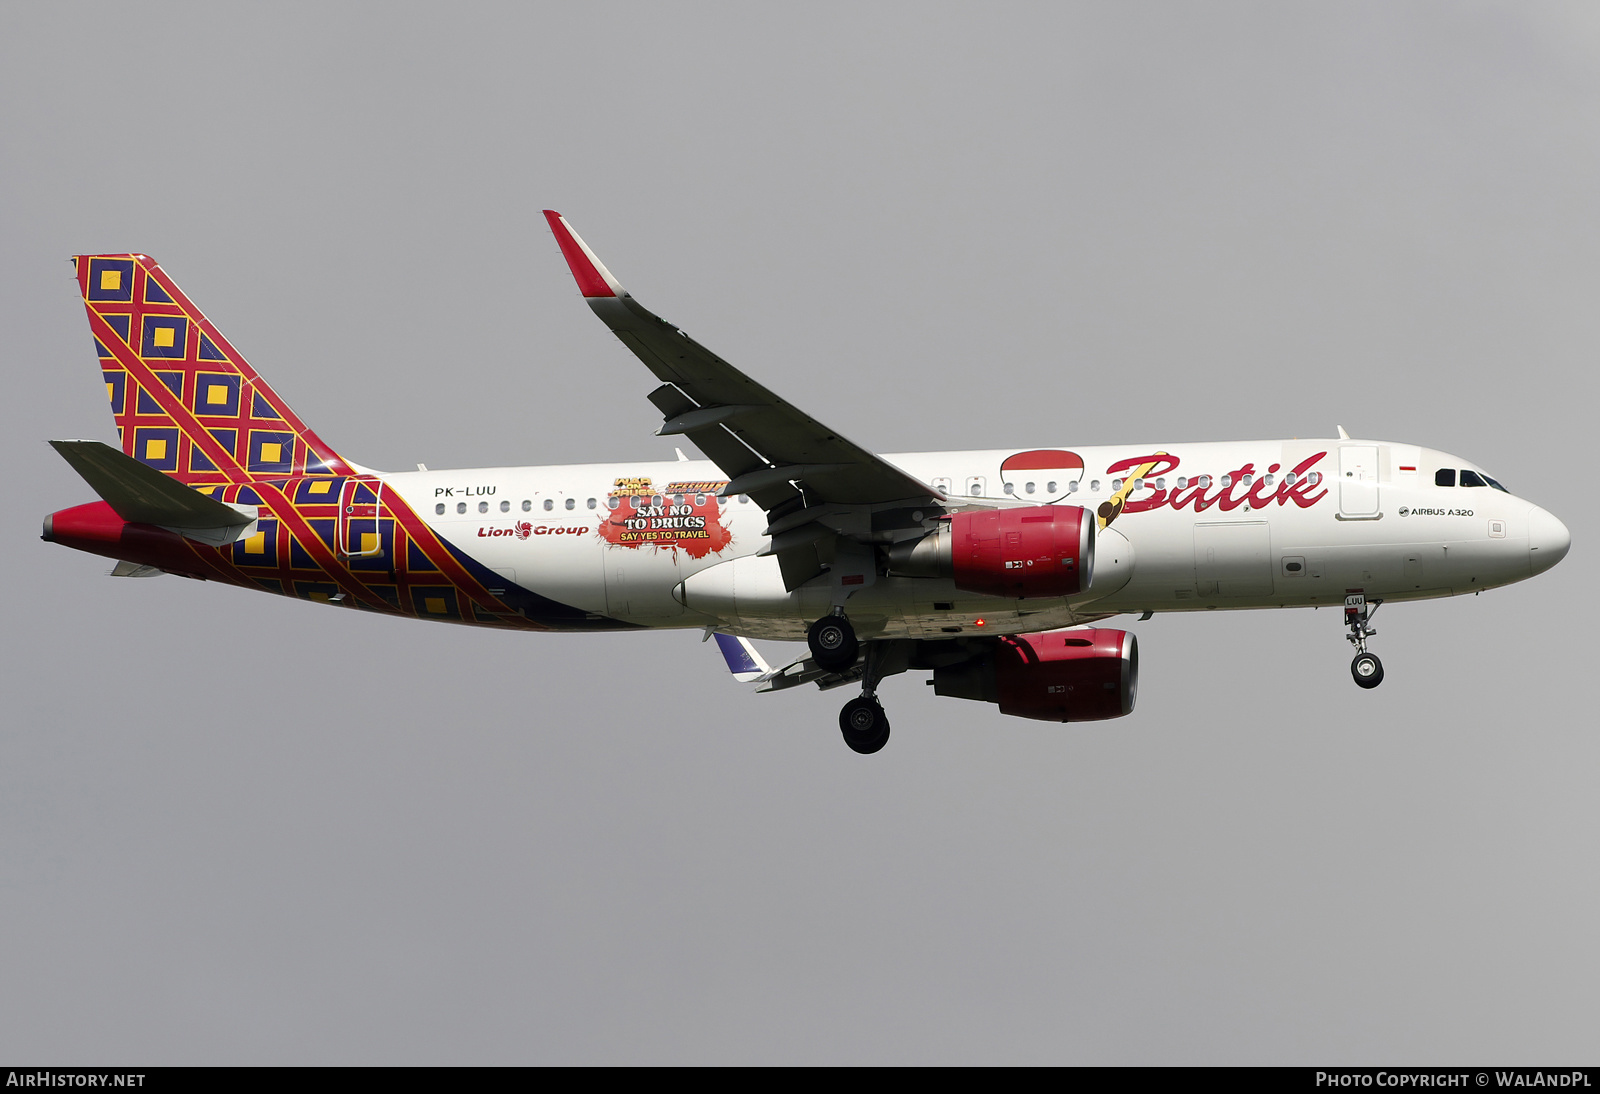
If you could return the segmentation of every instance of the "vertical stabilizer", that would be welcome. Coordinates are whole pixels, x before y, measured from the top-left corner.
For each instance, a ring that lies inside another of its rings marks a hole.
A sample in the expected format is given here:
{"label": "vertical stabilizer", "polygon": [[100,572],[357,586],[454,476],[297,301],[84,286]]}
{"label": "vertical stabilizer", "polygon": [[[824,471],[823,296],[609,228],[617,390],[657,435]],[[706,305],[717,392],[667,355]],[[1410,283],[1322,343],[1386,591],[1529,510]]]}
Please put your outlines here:
{"label": "vertical stabilizer", "polygon": [[254,478],[351,474],[350,467],[294,414],[151,257],[142,254],[76,255],[73,260],[124,453],[189,485],[244,481]]}

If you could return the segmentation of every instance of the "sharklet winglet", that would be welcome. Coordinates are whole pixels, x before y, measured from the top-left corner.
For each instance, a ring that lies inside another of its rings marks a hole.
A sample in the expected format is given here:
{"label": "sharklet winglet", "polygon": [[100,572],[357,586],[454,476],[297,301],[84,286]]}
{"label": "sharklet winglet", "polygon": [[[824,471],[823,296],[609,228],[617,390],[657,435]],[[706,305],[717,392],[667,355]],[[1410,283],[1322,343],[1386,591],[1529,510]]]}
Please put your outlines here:
{"label": "sharklet winglet", "polygon": [[746,639],[717,632],[714,637],[730,671],[740,683],[749,683],[764,679],[771,674],[771,669],[760,655]]}
{"label": "sharklet winglet", "polygon": [[552,210],[544,210],[544,214],[584,298],[620,297],[628,295],[620,283],[600,261],[560,214]]}

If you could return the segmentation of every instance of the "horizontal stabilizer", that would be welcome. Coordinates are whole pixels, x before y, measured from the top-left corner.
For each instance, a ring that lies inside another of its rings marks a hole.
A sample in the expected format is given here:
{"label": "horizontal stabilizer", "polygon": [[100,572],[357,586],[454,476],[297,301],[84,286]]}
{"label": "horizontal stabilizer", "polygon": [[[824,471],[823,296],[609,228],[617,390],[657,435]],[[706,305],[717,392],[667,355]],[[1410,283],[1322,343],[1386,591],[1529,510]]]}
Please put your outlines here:
{"label": "horizontal stabilizer", "polygon": [[111,508],[126,521],[163,527],[192,539],[216,545],[230,543],[256,519],[256,512],[206,496],[152,467],[104,443],[91,440],[56,440],[49,442]]}

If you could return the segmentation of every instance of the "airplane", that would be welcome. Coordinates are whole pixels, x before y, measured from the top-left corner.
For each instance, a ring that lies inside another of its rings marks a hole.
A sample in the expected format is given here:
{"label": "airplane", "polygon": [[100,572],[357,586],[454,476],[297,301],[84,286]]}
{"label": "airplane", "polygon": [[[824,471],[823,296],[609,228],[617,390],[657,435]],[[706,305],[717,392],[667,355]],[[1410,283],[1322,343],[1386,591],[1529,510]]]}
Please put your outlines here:
{"label": "airplane", "polygon": [[[935,694],[997,705],[1001,714],[1066,723],[1124,717],[1134,709],[1140,664],[1135,634],[1098,624],[1119,615],[1283,607],[1341,607],[1357,685],[1376,688],[1385,670],[1368,646],[1378,605],[1477,592],[1529,578],[1556,565],[1570,548],[1569,530],[1550,512],[1513,494],[1472,461],[1419,445],[1338,436],[1334,439],[1132,444],[875,455],[821,423],[640,305],[557,212],[544,214],[585,302],[655,378],[647,397],[663,417],[657,436],[687,439],[705,458],[660,462],[380,472],[348,460],[307,427],[151,257],[130,253],[73,258],[121,447],[87,439],[50,442],[100,498],[47,516],[43,539],[117,561],[112,576],[185,575],[373,613],[525,631],[696,629],[715,639],[731,674],[763,691],[860,686],[839,716],[846,745],[864,755],[883,749],[891,728],[876,691],[888,675],[927,671]],[[807,654],[774,670],[749,639],[807,641]]]}

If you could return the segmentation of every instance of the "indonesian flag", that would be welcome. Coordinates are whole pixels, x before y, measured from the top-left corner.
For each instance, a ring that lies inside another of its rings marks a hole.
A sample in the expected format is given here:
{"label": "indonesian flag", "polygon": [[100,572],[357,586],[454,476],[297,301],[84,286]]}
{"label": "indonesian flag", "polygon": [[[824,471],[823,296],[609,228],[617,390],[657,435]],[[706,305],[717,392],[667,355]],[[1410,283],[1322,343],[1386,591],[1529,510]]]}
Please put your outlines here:
{"label": "indonesian flag", "polygon": [[[1015,496],[1024,497],[1031,496],[1043,501],[1061,497],[1082,477],[1084,470],[1083,460],[1077,454],[1063,450],[1031,450],[1012,455],[1003,461],[1001,467],[1001,478]],[[1027,490],[1027,483],[1035,484],[1032,493]]]}

